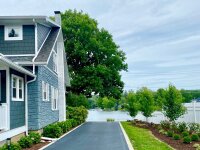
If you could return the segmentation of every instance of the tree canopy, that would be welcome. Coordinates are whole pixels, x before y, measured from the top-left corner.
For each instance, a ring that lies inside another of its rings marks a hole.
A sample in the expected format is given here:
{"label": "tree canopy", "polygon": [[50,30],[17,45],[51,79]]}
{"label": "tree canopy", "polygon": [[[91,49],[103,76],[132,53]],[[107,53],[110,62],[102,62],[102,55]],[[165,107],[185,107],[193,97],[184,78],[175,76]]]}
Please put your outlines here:
{"label": "tree canopy", "polygon": [[87,97],[91,97],[92,93],[97,94],[102,97],[106,96],[109,97],[113,97],[119,99],[123,90],[124,84],[121,79],[120,71],[127,71],[127,65],[125,62],[126,59],[125,54],[114,41],[111,34],[107,30],[103,29],[99,29],[97,21],[89,17],[89,15],[82,12],[69,10],[62,14],[62,24],[63,34],[65,42],[65,47],[67,55],[67,61],[69,66],[69,70],[71,78],[71,89],[70,89],[73,93],[82,94],[86,95]]}
{"label": "tree canopy", "polygon": [[143,114],[144,116],[148,118],[149,117],[150,117],[154,110],[154,99],[153,92],[149,89],[145,87],[142,88],[137,91],[137,97],[140,103],[140,110]]}
{"label": "tree canopy", "polygon": [[163,104],[163,109],[166,116],[167,117],[168,117],[170,121],[174,121],[178,118],[185,113],[185,109],[182,104],[183,100],[183,98],[180,91],[176,89],[176,87],[170,84],[167,90],[166,91],[166,96],[165,100]]}

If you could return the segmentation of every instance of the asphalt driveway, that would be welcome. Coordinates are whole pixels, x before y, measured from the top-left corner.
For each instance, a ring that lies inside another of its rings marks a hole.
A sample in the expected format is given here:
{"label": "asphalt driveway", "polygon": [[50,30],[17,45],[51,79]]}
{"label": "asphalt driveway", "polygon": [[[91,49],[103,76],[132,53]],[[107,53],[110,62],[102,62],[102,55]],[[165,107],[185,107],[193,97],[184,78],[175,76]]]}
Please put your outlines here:
{"label": "asphalt driveway", "polygon": [[115,122],[114,123],[100,122],[88,122],[83,125],[74,131],[70,133],[45,149],[46,150],[128,150],[128,147],[120,127],[119,123]]}

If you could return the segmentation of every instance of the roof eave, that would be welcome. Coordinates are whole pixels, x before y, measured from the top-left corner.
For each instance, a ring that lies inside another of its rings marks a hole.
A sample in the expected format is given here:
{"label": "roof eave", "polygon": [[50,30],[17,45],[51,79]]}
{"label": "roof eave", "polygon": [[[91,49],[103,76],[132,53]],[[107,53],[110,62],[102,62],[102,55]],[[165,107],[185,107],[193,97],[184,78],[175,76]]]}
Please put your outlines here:
{"label": "roof eave", "polygon": [[0,61],[5,64],[9,66],[10,68],[15,69],[25,74],[35,78],[36,76],[36,75],[29,71],[18,65],[7,59],[3,56],[1,54],[0,58]]}

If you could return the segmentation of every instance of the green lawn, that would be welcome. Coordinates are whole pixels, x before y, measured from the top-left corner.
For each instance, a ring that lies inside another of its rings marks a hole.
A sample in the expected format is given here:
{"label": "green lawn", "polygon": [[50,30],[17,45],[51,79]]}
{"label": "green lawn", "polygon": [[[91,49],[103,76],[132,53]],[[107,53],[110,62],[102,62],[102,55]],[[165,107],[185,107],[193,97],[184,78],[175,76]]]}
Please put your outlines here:
{"label": "green lawn", "polygon": [[121,122],[121,123],[129,138],[134,148],[134,150],[172,150],[172,148],[171,148],[166,144],[157,140],[151,133],[149,130],[132,126],[130,123],[131,122]]}

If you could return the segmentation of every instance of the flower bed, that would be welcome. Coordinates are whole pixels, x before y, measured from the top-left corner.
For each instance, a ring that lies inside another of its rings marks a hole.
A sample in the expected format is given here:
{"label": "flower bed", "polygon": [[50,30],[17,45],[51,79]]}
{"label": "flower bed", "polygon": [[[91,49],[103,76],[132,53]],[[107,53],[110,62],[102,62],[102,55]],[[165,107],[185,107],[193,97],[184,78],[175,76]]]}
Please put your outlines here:
{"label": "flower bed", "polygon": [[199,124],[193,124],[195,123],[187,124],[183,122],[181,123],[170,123],[166,121],[163,122],[159,125],[151,123],[141,122],[143,121],[134,120],[136,121],[132,121],[132,125],[143,128],[149,129],[153,134],[156,137],[160,140],[168,144],[172,147],[178,150],[199,150],[200,148],[199,134],[200,128]]}

